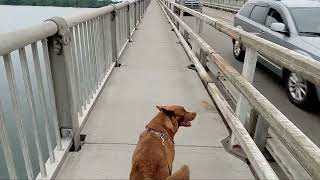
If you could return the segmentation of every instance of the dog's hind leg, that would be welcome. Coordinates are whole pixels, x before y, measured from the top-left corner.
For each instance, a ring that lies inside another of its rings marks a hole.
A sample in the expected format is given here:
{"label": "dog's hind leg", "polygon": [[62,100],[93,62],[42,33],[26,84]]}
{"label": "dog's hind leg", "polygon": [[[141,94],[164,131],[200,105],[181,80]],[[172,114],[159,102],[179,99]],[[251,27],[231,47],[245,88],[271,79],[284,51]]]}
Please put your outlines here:
{"label": "dog's hind leg", "polygon": [[189,167],[186,165],[183,166],[176,172],[170,176],[165,179],[167,180],[189,180],[190,178],[190,174]]}

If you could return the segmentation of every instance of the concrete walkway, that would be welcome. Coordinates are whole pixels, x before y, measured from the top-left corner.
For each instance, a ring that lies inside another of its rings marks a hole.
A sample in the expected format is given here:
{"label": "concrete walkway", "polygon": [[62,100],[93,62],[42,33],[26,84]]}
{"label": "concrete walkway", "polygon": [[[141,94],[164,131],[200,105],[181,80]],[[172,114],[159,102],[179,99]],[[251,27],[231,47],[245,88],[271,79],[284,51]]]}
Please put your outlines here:
{"label": "concrete walkway", "polygon": [[176,137],[176,155],[173,172],[183,164],[190,165],[192,179],[252,179],[253,177],[247,164],[226,152],[220,141],[226,138],[229,134],[223,122],[195,71],[186,68],[190,63],[181,45],[176,42],[179,42],[155,0],[150,5],[139,27],[121,59],[122,66],[115,69],[84,126],[82,133],[87,135],[82,150],[78,152],[69,154],[57,177],[61,179],[128,179],[131,166],[131,157],[140,134],[144,130],[145,126],[157,112],[155,105],[177,104],[185,106],[187,110],[196,111],[198,115],[191,128],[181,128]]}

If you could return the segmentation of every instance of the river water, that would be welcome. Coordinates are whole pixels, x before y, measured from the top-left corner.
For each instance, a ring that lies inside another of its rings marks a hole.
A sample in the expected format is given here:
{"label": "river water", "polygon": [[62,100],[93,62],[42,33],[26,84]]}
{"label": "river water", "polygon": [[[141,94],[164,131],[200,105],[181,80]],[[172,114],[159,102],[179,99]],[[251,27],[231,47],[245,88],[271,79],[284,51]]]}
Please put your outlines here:
{"label": "river water", "polygon": [[[51,7],[19,6],[14,6],[0,5],[0,33],[13,31],[17,29],[26,27],[43,21],[53,16],[66,16],[80,13],[91,10],[87,8],[73,8]],[[12,148],[14,158],[16,171],[19,179],[26,179],[27,177],[24,163],[19,139],[17,134],[16,119],[16,115],[13,110],[4,67],[3,59],[0,55],[0,103],[4,116],[5,124],[11,144],[11,150]],[[39,172],[39,168],[33,135],[33,131],[34,129],[32,125],[30,109],[28,107],[22,79],[21,65],[19,61],[18,51],[11,53],[14,70],[16,81],[18,99],[21,105],[21,111],[23,122],[27,136],[28,145],[30,152],[31,160],[35,177]],[[35,77],[34,65],[32,61],[31,47],[27,45],[26,49],[29,68],[35,101],[36,111],[39,131],[41,136],[40,141],[43,151],[42,153],[45,159],[48,159],[47,141],[46,143],[43,119],[44,108],[40,106],[40,102]],[[1,140],[0,142],[0,179],[8,179],[8,173],[2,148]],[[45,88],[46,101],[49,102],[47,84],[45,74],[43,71],[44,67],[42,50],[40,42],[38,44],[38,48],[43,76],[43,81]],[[52,123],[49,125],[52,142],[55,141]],[[49,121],[52,122],[53,112],[49,111]]]}

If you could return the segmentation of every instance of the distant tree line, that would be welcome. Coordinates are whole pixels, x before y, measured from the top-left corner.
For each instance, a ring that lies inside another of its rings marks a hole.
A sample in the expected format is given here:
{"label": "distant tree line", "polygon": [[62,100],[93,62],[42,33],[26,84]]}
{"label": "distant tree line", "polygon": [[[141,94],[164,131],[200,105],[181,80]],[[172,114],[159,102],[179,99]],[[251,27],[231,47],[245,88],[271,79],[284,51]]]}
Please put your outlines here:
{"label": "distant tree line", "polygon": [[105,6],[113,3],[116,3],[110,0],[0,0],[0,5],[20,5],[39,6],[50,6],[69,7],[82,7],[93,8]]}

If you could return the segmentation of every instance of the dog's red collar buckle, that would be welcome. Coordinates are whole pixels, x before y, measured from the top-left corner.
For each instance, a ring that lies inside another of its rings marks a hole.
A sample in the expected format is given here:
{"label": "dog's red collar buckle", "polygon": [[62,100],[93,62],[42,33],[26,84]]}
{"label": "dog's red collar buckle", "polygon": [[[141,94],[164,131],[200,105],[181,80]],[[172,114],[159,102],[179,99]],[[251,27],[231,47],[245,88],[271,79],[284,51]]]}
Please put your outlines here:
{"label": "dog's red collar buckle", "polygon": [[165,141],[166,141],[170,143],[174,144],[174,142],[167,134],[160,132],[157,131],[151,128],[147,127],[146,126],[146,130],[144,131],[149,132],[159,137],[160,137],[161,141],[162,139],[162,143],[163,145]]}

